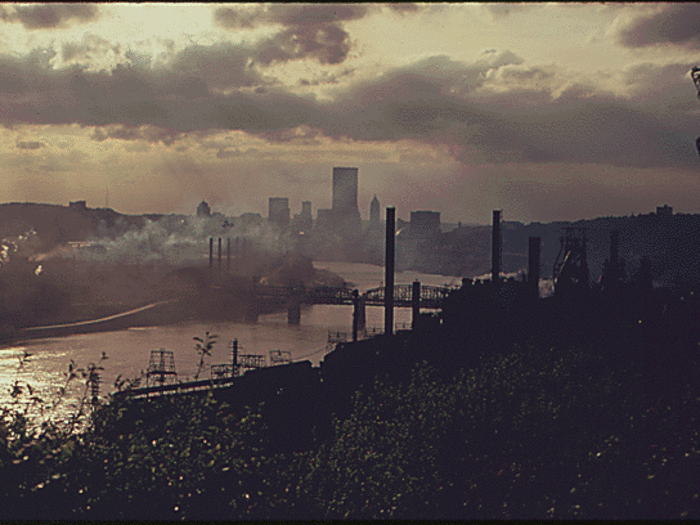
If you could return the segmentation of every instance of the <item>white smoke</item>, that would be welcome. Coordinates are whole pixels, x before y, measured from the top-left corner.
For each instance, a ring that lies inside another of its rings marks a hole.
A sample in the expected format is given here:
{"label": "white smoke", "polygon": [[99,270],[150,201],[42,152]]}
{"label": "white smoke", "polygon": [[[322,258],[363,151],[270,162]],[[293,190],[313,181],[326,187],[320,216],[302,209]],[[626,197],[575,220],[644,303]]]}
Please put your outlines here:
{"label": "white smoke", "polygon": [[37,232],[33,228],[28,231],[13,238],[3,238],[0,242],[0,267],[10,262],[11,259],[10,254],[19,254],[29,258],[29,253],[35,251],[35,244]]}
{"label": "white smoke", "polygon": [[47,253],[37,255],[32,259],[38,262],[54,257],[68,258],[74,256],[77,260],[98,263],[143,264],[156,263],[165,263],[173,265],[193,264],[207,259],[209,255],[209,239],[214,238],[214,257],[218,256],[218,238],[222,238],[222,257],[226,257],[229,241],[232,257],[235,246],[235,238],[246,240],[254,249],[268,253],[282,254],[294,248],[294,241],[289,235],[281,232],[274,224],[264,221],[251,224],[235,219],[168,216],[157,221],[147,220],[142,228],[133,227],[125,232],[119,232],[120,224],[109,230],[102,222],[96,235],[92,236],[86,241],[57,247]]}

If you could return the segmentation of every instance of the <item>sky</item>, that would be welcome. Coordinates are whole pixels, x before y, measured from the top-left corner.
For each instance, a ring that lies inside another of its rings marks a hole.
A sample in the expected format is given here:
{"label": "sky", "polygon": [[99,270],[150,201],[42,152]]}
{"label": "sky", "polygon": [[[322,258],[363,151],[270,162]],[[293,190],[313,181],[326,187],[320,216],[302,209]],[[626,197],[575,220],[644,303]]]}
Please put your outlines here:
{"label": "sky", "polygon": [[0,3],[0,202],[39,202],[67,205],[69,201],[86,200],[89,207],[110,207],[122,213],[193,213],[201,199],[228,217],[251,211],[267,217],[268,197],[288,197],[292,214],[300,212],[302,201],[312,201],[313,211],[331,206],[333,166],[359,167],[359,212],[368,219],[370,202],[376,193],[382,207],[396,206],[398,218],[408,219],[412,210],[441,211],[442,222],[490,223],[492,209],[502,209],[504,221],[543,222],[646,213],[665,203],[684,213],[700,213],[700,159],[694,141],[700,134],[700,103],[689,72],[700,60],[700,5],[663,3],[336,4],[207,4],[22,4]]}

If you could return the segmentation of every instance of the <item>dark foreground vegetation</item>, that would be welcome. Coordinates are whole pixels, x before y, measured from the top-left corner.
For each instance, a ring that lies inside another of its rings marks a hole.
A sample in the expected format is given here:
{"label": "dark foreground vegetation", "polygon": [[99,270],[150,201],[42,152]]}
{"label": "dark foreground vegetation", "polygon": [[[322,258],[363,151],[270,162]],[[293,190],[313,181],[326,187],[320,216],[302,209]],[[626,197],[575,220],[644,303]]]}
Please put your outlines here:
{"label": "dark foreground vegetation", "polygon": [[121,394],[91,410],[90,387],[102,365],[69,371],[86,386],[85,404],[75,413],[87,426],[54,423],[30,432],[18,402],[32,397],[15,384],[15,405],[4,408],[4,423],[0,431],[0,519],[194,519],[279,518],[545,519],[657,519],[700,518],[700,365],[697,320],[700,293],[652,294],[648,288],[631,286],[614,297],[602,295],[528,302],[514,282],[495,296],[486,285],[466,286],[445,305],[441,320],[425,317],[415,330],[343,346],[325,358],[318,383],[290,396],[297,404],[222,396],[214,390],[197,395],[164,396],[143,402]]}

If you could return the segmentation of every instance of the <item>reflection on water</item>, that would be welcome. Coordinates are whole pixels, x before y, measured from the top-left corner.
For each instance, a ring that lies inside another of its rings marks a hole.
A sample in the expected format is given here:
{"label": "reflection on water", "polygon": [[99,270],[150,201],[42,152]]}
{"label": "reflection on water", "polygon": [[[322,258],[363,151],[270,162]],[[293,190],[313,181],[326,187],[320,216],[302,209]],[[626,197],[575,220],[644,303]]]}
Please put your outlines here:
{"label": "reflection on water", "polygon": [[[71,336],[30,341],[0,350],[0,401],[7,402],[9,388],[16,377],[31,384],[47,399],[63,384],[70,359],[83,368],[90,362],[97,363],[104,351],[108,358],[103,364],[104,368],[101,392],[105,394],[114,390],[114,382],[118,375],[132,379],[146,369],[151,350],[162,348],[174,351],[176,371],[180,380],[191,379],[196,372],[198,360],[193,337],[203,337],[207,331],[219,335],[202,377],[208,377],[209,365],[231,362],[230,342],[235,338],[239,340],[239,353],[264,354],[268,363],[270,350],[290,351],[293,360],[309,360],[316,366],[331,348],[327,342],[329,331],[347,333],[350,338],[352,319],[352,306],[315,305],[302,307],[301,324],[297,326],[288,325],[286,312],[261,316],[256,324],[215,322],[209,323],[194,322],[172,326],[142,327],[113,332],[80,334]],[[339,262],[317,262],[314,266],[336,273],[362,292],[383,285],[385,268],[366,264]],[[460,278],[399,271],[395,277],[395,284],[408,284],[417,279],[426,285],[451,286],[459,284]],[[383,327],[383,308],[367,307],[367,328]],[[410,326],[411,310],[397,307],[394,316],[397,326]],[[18,358],[26,350],[32,354],[23,370],[18,374]],[[71,395],[79,395],[76,387]]]}

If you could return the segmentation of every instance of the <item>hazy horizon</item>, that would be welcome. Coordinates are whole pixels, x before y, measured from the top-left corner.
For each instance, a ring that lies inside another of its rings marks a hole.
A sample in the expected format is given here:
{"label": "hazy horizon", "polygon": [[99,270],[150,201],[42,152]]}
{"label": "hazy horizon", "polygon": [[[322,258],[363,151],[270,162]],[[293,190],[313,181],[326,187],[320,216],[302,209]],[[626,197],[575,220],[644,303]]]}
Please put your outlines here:
{"label": "hazy horizon", "polygon": [[700,104],[688,72],[700,61],[700,36],[692,25],[700,15],[698,4],[50,4],[0,4],[0,176],[0,202],[67,203],[84,199],[90,208],[108,207],[125,214],[192,214],[202,199],[228,217],[251,211],[267,217],[268,197],[288,197],[291,214],[299,213],[302,201],[310,200],[315,211],[331,207],[331,178],[333,166],[359,167],[359,209],[365,219],[375,193],[383,208],[395,205],[398,217],[408,219],[411,210],[440,210],[442,222],[490,224],[492,209],[503,209],[503,220],[530,223],[649,213],[665,203],[686,214],[700,211],[700,158],[695,148]]}

